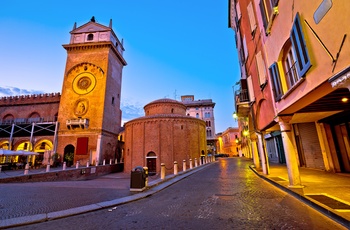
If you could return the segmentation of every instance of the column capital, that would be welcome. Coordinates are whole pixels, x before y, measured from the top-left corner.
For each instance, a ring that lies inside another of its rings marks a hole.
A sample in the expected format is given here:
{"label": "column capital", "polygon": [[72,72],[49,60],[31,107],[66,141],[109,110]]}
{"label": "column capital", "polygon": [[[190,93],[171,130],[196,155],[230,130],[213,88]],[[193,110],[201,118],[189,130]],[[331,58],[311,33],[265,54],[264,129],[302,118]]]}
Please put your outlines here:
{"label": "column capital", "polygon": [[291,126],[290,121],[292,118],[292,116],[279,116],[275,118],[275,121],[279,123],[281,131],[284,132],[289,132],[291,130]]}

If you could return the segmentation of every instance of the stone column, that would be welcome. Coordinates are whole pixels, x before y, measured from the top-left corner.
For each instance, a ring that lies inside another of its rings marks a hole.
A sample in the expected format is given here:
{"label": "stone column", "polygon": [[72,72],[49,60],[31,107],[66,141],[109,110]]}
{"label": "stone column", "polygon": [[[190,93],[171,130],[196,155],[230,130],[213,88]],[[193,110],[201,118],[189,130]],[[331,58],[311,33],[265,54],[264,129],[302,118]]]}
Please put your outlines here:
{"label": "stone column", "polygon": [[291,118],[291,116],[287,116],[289,117],[278,117],[277,120],[280,126],[283,145],[285,154],[288,173],[289,181],[289,187],[296,188],[302,188],[300,177],[299,168],[298,164],[297,157],[292,141],[292,136],[291,125],[289,122]]}
{"label": "stone column", "polygon": [[264,148],[263,138],[262,134],[257,133],[258,141],[258,145],[260,156],[262,168],[264,174],[267,175],[269,174],[269,167],[266,152]]}
{"label": "stone column", "polygon": [[254,164],[256,169],[259,170],[260,170],[261,167],[260,166],[259,153],[258,152],[256,140],[257,140],[256,136],[253,136],[252,134],[251,139],[251,144],[253,159]]}

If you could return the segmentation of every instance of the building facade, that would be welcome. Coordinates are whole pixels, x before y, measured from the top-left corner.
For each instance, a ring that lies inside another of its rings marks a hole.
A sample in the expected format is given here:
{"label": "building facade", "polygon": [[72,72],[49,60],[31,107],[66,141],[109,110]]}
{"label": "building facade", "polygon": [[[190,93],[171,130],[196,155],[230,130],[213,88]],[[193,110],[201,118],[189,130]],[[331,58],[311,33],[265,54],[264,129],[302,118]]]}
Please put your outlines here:
{"label": "building facade", "polygon": [[240,134],[239,129],[238,127],[228,127],[224,132],[220,133],[217,134],[218,141],[217,142],[217,153],[220,154],[225,154],[230,157],[238,156],[242,156],[242,152],[240,148],[241,144],[241,138]]}
{"label": "building facade", "polygon": [[[334,172],[350,173],[350,107],[349,103],[350,93],[350,62],[346,55],[350,51],[349,28],[346,24],[350,17],[347,13],[349,2],[344,0],[335,2],[331,0],[317,1],[275,1],[266,0],[232,1],[230,3],[230,26],[234,29],[239,53],[245,57],[256,56],[257,73],[249,72],[249,60],[240,58],[242,78],[251,76],[251,83],[241,84],[241,89],[247,88],[250,97],[244,98],[236,97],[236,111],[245,110],[250,112],[238,114],[242,120],[246,121],[249,132],[248,138],[255,138],[253,132],[258,133],[258,149],[260,161],[254,160],[255,165],[260,165],[268,172],[268,161],[286,164],[288,170],[290,186],[300,186],[299,166]],[[243,39],[254,40],[255,33],[259,33],[256,49],[252,49]],[[266,101],[265,105],[256,100],[259,86],[259,93],[266,93]],[[265,88],[261,84],[261,78],[260,69],[265,69],[267,82]],[[260,62],[256,53],[262,47]],[[265,113],[269,113],[263,123],[261,119]],[[249,147],[254,152],[254,147],[251,142]],[[247,23],[254,31],[247,30]]]}
{"label": "building facade", "polygon": [[[0,147],[17,150],[22,149],[33,151],[42,150],[36,160],[43,160],[45,152],[51,156],[58,152],[61,161],[67,160],[69,156],[74,155],[67,161],[98,164],[105,160],[120,158],[121,154],[118,150],[118,134],[121,128],[121,112],[120,107],[122,71],[126,63],[123,57],[124,46],[112,30],[112,20],[108,27],[97,23],[93,17],[89,22],[79,27],[74,24],[69,44],[63,46],[67,52],[67,58],[61,94],[33,95],[0,98]],[[30,163],[36,163],[34,157]],[[3,157],[1,161],[9,161]]]}
{"label": "building facade", "polygon": [[179,171],[183,171],[183,162],[185,159],[186,168],[190,168],[190,161],[201,160],[206,157],[206,126],[204,121],[190,116],[186,116],[186,106],[182,103],[178,101],[170,99],[159,99],[144,106],[145,116],[137,118],[125,123],[125,141],[124,164],[124,168],[126,172],[131,171],[134,167],[141,166],[147,166],[150,175],[159,174],[161,169],[161,163],[165,163],[166,172],[173,173],[174,161],[178,162],[178,167]]}
{"label": "building facade", "polygon": [[184,95],[180,97],[182,102],[186,107],[186,115],[189,116],[197,118],[202,120],[205,121],[206,127],[207,148],[207,152],[210,154],[215,154],[217,150],[216,149],[216,145],[217,139],[215,131],[215,123],[214,110],[215,104],[211,99],[197,100],[194,99],[194,95]]}

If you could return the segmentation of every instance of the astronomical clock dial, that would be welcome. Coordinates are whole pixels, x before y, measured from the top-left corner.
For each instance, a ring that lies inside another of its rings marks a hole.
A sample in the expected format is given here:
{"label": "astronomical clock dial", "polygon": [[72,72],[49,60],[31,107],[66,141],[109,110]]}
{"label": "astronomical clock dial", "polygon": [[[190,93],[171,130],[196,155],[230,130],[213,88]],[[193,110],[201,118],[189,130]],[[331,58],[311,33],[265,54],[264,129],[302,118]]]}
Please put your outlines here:
{"label": "astronomical clock dial", "polygon": [[92,91],[95,87],[96,83],[96,79],[94,75],[92,73],[88,72],[81,72],[83,73],[79,73],[74,79],[73,82],[73,86],[72,86],[75,93],[82,95],[87,94]]}

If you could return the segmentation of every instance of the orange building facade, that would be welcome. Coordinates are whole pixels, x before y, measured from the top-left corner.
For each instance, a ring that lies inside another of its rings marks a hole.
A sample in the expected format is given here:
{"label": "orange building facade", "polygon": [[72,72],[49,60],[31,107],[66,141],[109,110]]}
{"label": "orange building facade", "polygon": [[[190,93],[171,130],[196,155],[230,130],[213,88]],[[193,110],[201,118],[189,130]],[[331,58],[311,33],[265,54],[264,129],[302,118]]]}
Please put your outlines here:
{"label": "orange building facade", "polygon": [[[305,167],[334,172],[350,173],[350,107],[349,103],[350,93],[350,62],[347,56],[350,50],[350,40],[347,35],[350,31],[347,25],[350,16],[347,12],[350,3],[346,0],[336,1],[329,0],[319,1],[304,1],[300,0],[290,1],[266,0],[232,1],[230,3],[230,27],[235,31],[237,46],[240,56],[242,79],[249,79],[246,84],[241,84],[241,90],[248,90],[249,97],[242,97],[241,92],[236,93],[236,111],[240,120],[244,122],[244,127],[250,131],[246,138],[250,140],[244,148],[251,152],[256,167],[261,167],[268,174],[268,162],[287,164],[290,186],[300,186],[299,167]],[[252,63],[256,63],[256,73],[250,71]],[[259,100],[259,94],[264,94],[266,101]],[[267,82],[262,86],[264,74]],[[253,142],[257,135],[256,147]]]}
{"label": "orange building facade", "polygon": [[[117,37],[112,29],[112,19],[109,26],[98,24],[93,17],[89,22],[79,27],[74,24],[69,44],[63,45],[67,52],[67,58],[62,87],[62,93],[52,94],[5,97],[0,98],[0,148],[15,150],[26,150],[38,152],[40,154],[29,159],[29,163],[33,165],[40,164],[44,161],[48,164],[52,163],[52,157],[55,153],[60,162],[66,161],[71,164],[77,161],[84,165],[89,164],[101,164],[103,160],[110,161],[120,160],[122,154],[118,144],[118,137],[121,127],[121,112],[120,107],[122,71],[126,63],[123,57],[123,44]],[[9,161],[20,161],[3,155],[0,159],[0,163],[9,163]]]}
{"label": "orange building facade", "polygon": [[230,157],[238,156],[242,156],[242,152],[240,148],[241,144],[241,139],[239,129],[238,127],[228,127],[224,132],[220,133],[217,134],[218,141],[217,142],[217,153],[220,154],[225,154]]}

